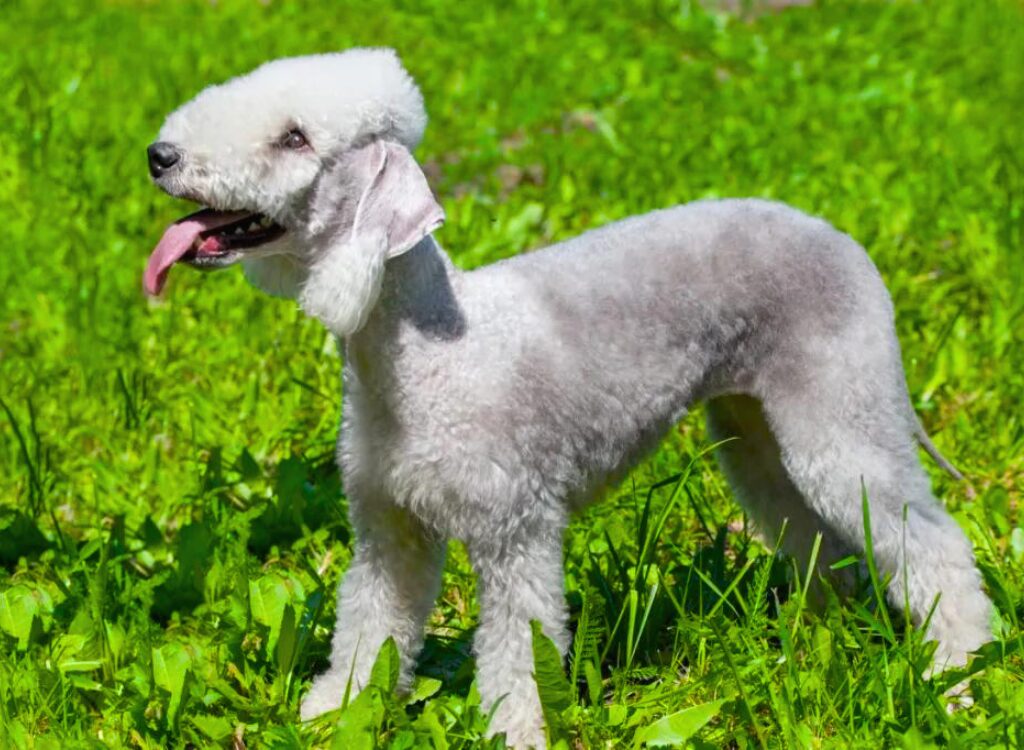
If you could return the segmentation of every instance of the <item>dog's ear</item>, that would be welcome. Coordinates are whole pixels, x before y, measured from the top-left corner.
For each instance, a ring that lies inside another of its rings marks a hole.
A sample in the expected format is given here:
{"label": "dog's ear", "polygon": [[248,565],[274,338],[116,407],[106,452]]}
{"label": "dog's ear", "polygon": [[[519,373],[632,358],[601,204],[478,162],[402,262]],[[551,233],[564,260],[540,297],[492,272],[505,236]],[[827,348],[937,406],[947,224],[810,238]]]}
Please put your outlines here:
{"label": "dog's ear", "polygon": [[358,202],[352,227],[352,238],[380,233],[386,238],[386,257],[394,257],[411,249],[424,237],[442,225],[445,218],[443,210],[434,197],[423,173],[410,153],[401,145],[386,141],[375,141],[353,152],[356,171],[369,178]]}
{"label": "dog's ear", "polygon": [[313,236],[322,238],[317,256],[310,266],[298,294],[298,302],[306,313],[320,320],[339,337],[346,338],[364,325],[380,294],[386,259],[408,251],[444,221],[443,211],[434,198],[423,174],[407,150],[398,144],[377,141],[345,152],[327,172],[313,213],[324,218],[313,222]]}

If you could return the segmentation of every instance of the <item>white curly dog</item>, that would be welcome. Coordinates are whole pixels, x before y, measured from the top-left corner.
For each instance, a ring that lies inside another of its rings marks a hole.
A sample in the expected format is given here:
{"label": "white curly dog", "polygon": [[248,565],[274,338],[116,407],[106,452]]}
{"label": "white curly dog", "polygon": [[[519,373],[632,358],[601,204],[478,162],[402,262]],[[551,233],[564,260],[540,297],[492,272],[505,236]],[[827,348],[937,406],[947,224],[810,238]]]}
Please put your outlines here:
{"label": "white curly dog", "polygon": [[895,609],[905,607],[938,643],[937,665],[964,664],[968,653],[990,639],[990,609],[967,537],[933,496],[918,458],[916,439],[930,449],[909,402],[888,292],[860,245],[822,221],[780,204],[757,200],[703,201],[629,218],[549,248],[464,273],[455,267],[431,235],[445,219],[412,155],[427,122],[421,95],[392,50],[354,49],[341,53],[278,60],[201,93],[170,115],[148,151],[151,176],[163,190],[206,207],[169,227],[150,257],[143,284],[158,294],[173,263],[216,269],[241,261],[251,282],[272,294],[287,295],[344,341],[344,407],[338,453],[357,542],[339,591],[330,669],[315,680],[300,709],[306,719],[338,707],[351,674],[354,691],[364,685],[378,649],[390,635],[402,654],[402,683],[407,685],[439,587],[446,538],[463,540],[480,580],[481,616],[474,643],[480,691],[485,707],[503,699],[490,726],[517,747],[545,746],[543,718],[532,673],[530,620],[537,619],[564,654],[569,639],[563,594],[562,541],[569,515],[622,475],[696,402],[705,401],[713,437],[738,437],[719,450],[720,462],[741,503],[770,538],[786,523],[785,546],[805,562],[816,534],[822,534],[821,563],[863,550],[862,487],[868,494],[875,556]]}

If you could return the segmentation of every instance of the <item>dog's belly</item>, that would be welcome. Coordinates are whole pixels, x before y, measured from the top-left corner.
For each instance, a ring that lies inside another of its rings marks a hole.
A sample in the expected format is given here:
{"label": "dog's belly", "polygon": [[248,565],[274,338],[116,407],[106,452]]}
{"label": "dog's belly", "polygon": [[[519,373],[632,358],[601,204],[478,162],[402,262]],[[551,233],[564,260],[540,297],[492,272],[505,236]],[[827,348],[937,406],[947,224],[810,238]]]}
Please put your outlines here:
{"label": "dog's belly", "polygon": [[442,412],[423,403],[382,404],[370,393],[347,381],[338,456],[349,505],[358,512],[393,504],[407,510],[441,536],[467,541],[504,532],[499,529],[531,523],[552,523],[597,498],[607,486],[616,482],[683,417],[695,393],[682,379],[668,378],[662,383],[634,381],[632,391],[606,388],[604,383],[543,377],[536,367],[532,369],[529,397]]}

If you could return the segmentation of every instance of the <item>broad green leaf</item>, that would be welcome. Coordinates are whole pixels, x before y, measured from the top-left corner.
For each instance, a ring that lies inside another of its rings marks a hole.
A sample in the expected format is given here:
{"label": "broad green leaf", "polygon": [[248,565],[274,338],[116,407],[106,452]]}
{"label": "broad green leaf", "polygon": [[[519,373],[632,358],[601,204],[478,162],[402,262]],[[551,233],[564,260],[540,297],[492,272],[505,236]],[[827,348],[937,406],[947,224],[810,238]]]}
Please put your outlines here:
{"label": "broad green leaf", "polygon": [[101,549],[105,541],[99,537],[88,542],[79,549],[77,553],[79,560],[86,561],[99,550]]}
{"label": "broad green leaf", "polygon": [[17,639],[19,650],[27,648],[37,607],[34,601],[26,593],[24,589],[16,588],[0,594],[0,628]]}
{"label": "broad green leaf", "polygon": [[279,623],[284,607],[288,602],[287,593],[279,579],[274,576],[264,576],[256,580],[249,581],[250,610],[255,621],[268,627],[274,627]]}
{"label": "broad green leaf", "polygon": [[19,649],[23,650],[27,648],[33,632],[33,626],[50,619],[53,609],[53,602],[48,592],[40,588],[30,588],[18,585],[0,594],[0,629],[17,639]]}
{"label": "broad green leaf", "polygon": [[406,705],[412,705],[419,702],[424,701],[436,694],[441,688],[443,684],[441,680],[435,678],[423,676],[416,676],[411,691],[405,701]]}
{"label": "broad green leaf", "polygon": [[110,651],[114,658],[115,663],[119,660],[124,650],[125,638],[125,631],[119,624],[107,621],[105,626],[107,637],[107,641]]}
{"label": "broad green leaf", "polygon": [[152,650],[152,662],[153,680],[156,685],[169,693],[167,715],[169,724],[173,724],[178,709],[180,705],[185,682],[190,666],[190,658],[184,649],[179,644],[171,643]]}
{"label": "broad green leaf", "polygon": [[447,732],[445,726],[440,717],[444,715],[442,709],[438,708],[437,703],[435,702],[426,705],[422,713],[415,723],[418,726],[426,728],[433,746],[433,750],[448,750]]}
{"label": "broad green leaf", "polygon": [[383,701],[380,691],[376,686],[369,686],[356,696],[343,711],[336,724],[332,746],[332,750],[373,750],[385,713]]}
{"label": "broad green leaf", "polygon": [[57,638],[53,649],[55,658],[58,664],[67,660],[72,660],[84,651],[87,651],[88,636],[81,634],[68,633],[62,635]]}
{"label": "broad green leaf", "polygon": [[416,737],[415,733],[408,729],[403,729],[396,733],[389,744],[389,750],[412,750],[416,744]]}
{"label": "broad green leaf", "polygon": [[296,620],[293,608],[290,604],[285,606],[281,621],[280,629],[275,651],[276,662],[278,669],[283,675],[291,671],[297,647],[297,639]]}
{"label": "broad green leaf", "polygon": [[[266,575],[257,580],[249,582],[249,593],[250,611],[254,621],[269,628],[266,650],[268,655],[277,653],[277,646],[284,620],[286,607],[291,604],[293,591],[300,596],[304,595],[300,584],[293,580],[285,580],[275,575]],[[294,631],[295,625],[293,611],[291,627]]]}
{"label": "broad green leaf", "polygon": [[207,737],[217,742],[224,740],[232,734],[232,724],[226,717],[202,714],[190,717],[189,720]]}
{"label": "broad green leaf", "polygon": [[534,619],[531,623],[534,667],[534,675],[545,719],[552,734],[559,732],[562,726],[561,714],[572,705],[572,689],[564,672],[562,657],[554,643],[544,634],[541,623]]}
{"label": "broad green leaf", "polygon": [[399,654],[393,639],[389,637],[381,646],[371,671],[369,684],[348,704],[337,721],[332,749],[337,750],[360,750],[373,748],[385,716],[385,700],[389,700],[397,685],[399,673]]}
{"label": "broad green leaf", "polygon": [[1019,527],[1015,527],[1010,534],[1010,547],[1014,560],[1019,563],[1024,562],[1024,528]]}
{"label": "broad green leaf", "polygon": [[285,608],[289,601],[288,593],[282,581],[275,576],[265,576],[255,581],[250,581],[249,585],[251,613],[255,621],[267,627],[269,631],[266,648],[269,655],[275,653]]}
{"label": "broad green leaf", "polygon": [[721,699],[690,707],[662,718],[637,733],[636,745],[646,744],[650,746],[680,746],[694,736],[712,719],[717,715],[726,699]]}
{"label": "broad green leaf", "polygon": [[389,695],[394,692],[397,685],[400,668],[400,660],[398,651],[393,639],[389,637],[381,646],[371,671],[370,684],[379,688],[385,694]]}
{"label": "broad green leaf", "polygon": [[628,713],[627,707],[621,704],[612,704],[607,707],[606,712],[606,725],[614,727],[620,726],[626,720]]}

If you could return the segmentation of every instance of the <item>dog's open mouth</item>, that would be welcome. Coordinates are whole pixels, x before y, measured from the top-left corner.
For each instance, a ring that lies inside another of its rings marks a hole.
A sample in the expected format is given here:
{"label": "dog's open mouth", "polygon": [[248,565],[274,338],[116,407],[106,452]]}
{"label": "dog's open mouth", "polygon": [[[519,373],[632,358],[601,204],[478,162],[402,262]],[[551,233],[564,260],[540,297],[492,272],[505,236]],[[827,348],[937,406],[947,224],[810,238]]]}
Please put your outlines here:
{"label": "dog's open mouth", "polygon": [[245,211],[218,211],[211,209],[203,209],[177,221],[167,229],[150,256],[143,278],[144,288],[149,295],[158,295],[162,289],[171,266],[180,261],[198,268],[207,269],[221,268],[239,260],[244,251],[276,240],[285,233],[285,229],[262,214]]}

